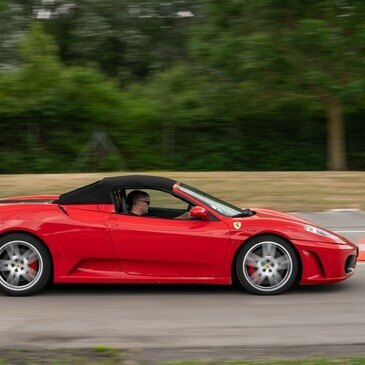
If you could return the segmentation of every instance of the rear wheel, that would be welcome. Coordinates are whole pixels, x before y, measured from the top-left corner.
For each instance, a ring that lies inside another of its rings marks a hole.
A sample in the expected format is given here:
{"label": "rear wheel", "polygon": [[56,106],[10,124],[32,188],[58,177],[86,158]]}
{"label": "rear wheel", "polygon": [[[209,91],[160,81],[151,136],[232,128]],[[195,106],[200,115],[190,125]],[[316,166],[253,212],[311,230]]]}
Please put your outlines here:
{"label": "rear wheel", "polygon": [[269,235],[265,235],[253,239],[244,245],[236,261],[236,273],[240,283],[245,289],[254,294],[267,295],[279,294],[287,290],[294,284],[298,271],[298,262],[296,254],[291,245],[281,238]]}
{"label": "rear wheel", "polygon": [[0,291],[6,295],[15,296],[24,296],[34,294],[43,288],[49,279],[51,271],[51,260],[48,252],[41,242],[35,238],[26,234],[15,233],[4,236],[0,240]]}

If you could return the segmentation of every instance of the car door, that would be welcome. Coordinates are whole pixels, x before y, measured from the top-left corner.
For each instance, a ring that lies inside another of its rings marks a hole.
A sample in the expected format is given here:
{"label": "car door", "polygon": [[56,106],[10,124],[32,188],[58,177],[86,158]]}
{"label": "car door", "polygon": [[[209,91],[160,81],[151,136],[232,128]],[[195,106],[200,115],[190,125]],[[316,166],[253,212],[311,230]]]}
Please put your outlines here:
{"label": "car door", "polygon": [[87,204],[85,205],[65,205],[60,207],[56,218],[51,217],[43,223],[41,230],[46,232],[42,235],[52,249],[53,255],[57,257],[54,268],[55,280],[64,282],[69,281],[83,281],[83,278],[90,278],[103,277],[107,279],[120,273],[120,267],[116,259],[114,250],[109,233],[109,221],[112,210],[115,206],[103,206],[95,204]]}
{"label": "car door", "polygon": [[122,270],[131,275],[168,276],[209,277],[219,276],[224,262],[229,242],[229,232],[228,227],[223,221],[207,221],[185,220],[144,216],[138,216],[112,213],[109,224],[110,234],[115,248],[116,256],[120,263]]}

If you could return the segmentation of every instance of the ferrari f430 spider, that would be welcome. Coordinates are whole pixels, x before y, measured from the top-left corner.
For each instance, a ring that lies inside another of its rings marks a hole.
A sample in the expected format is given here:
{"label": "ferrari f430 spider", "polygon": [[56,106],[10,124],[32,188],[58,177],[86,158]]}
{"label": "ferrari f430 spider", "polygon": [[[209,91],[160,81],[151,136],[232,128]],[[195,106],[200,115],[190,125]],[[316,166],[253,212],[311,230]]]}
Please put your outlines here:
{"label": "ferrari f430 spider", "polygon": [[[242,209],[185,184],[168,178],[140,175],[105,178],[94,183],[57,196],[30,196],[0,199],[0,292],[14,296],[32,295],[42,289],[47,282],[62,283],[145,283],[215,284],[230,285],[234,280],[251,293],[265,295],[283,293],[296,283],[304,285],[339,282],[350,277],[355,269],[358,253],[357,247],[346,239],[334,233],[291,215],[263,209]],[[143,214],[133,214],[132,207],[135,202],[128,199],[135,190],[145,193],[138,203]]]}

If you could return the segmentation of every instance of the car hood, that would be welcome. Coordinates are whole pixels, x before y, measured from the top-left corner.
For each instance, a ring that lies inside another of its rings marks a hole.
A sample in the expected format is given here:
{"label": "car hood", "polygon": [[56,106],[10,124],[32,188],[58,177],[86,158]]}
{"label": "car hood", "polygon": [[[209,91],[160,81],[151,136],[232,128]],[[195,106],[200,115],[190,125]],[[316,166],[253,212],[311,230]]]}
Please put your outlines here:
{"label": "car hood", "polygon": [[[238,235],[249,232],[252,234],[257,234],[270,232],[276,234],[282,234],[290,239],[295,239],[305,241],[312,241],[330,243],[337,243],[344,244],[344,239],[338,235],[311,222],[287,213],[283,213],[271,210],[263,209],[256,209],[252,208],[250,209],[256,213],[250,217],[236,218],[231,218],[232,226],[231,231],[236,233]],[[330,233],[330,236],[326,237],[306,231],[304,225],[316,226]]]}
{"label": "car hood", "polygon": [[251,210],[255,211],[258,218],[275,219],[285,220],[291,222],[302,223],[306,224],[310,224],[312,223],[301,218],[295,216],[291,214],[265,209],[260,209],[252,208]]}

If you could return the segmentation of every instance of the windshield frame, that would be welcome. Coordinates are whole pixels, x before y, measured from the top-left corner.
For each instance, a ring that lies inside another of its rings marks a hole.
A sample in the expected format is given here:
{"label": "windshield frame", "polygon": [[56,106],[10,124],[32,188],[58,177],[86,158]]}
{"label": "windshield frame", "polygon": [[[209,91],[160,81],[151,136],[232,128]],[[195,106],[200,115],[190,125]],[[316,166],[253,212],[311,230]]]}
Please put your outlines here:
{"label": "windshield frame", "polygon": [[200,190],[190,186],[187,184],[181,182],[176,186],[179,190],[187,194],[193,198],[199,201],[210,208],[215,212],[223,216],[231,218],[236,215],[242,213],[242,209],[235,206],[220,199]]}

